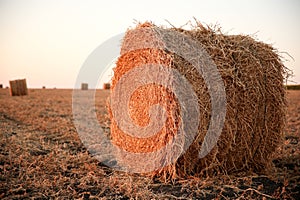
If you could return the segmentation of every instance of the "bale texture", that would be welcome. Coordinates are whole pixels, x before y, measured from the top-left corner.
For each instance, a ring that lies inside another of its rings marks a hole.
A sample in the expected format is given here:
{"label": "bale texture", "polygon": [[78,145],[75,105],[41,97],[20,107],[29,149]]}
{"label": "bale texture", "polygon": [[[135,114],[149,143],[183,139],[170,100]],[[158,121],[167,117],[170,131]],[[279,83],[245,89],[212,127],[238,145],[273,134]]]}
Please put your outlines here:
{"label": "bale texture", "polygon": [[[189,31],[178,28],[171,28],[177,32],[189,36],[200,43],[210,56],[218,68],[224,84],[226,93],[227,109],[224,126],[216,146],[206,157],[199,159],[198,154],[210,122],[211,108],[210,96],[204,80],[192,65],[181,57],[169,51],[155,48],[155,45],[163,43],[155,36],[156,32],[150,28],[156,25],[147,22],[139,25],[134,29],[128,30],[123,40],[120,56],[115,67],[111,87],[112,92],[120,79],[133,68],[147,64],[160,64],[178,70],[189,82],[197,95],[201,118],[189,120],[199,120],[198,132],[188,150],[182,154],[176,162],[152,173],[154,175],[170,178],[210,175],[222,173],[234,173],[244,171],[262,172],[270,168],[272,156],[280,143],[285,123],[285,89],[283,84],[285,72],[285,68],[277,52],[272,46],[258,41],[246,35],[225,35],[219,30],[214,30],[199,23]],[[159,85],[149,84],[137,89],[130,98],[129,112],[133,122],[140,126],[146,126],[149,122],[149,107],[156,104],[160,104],[166,109],[167,115],[166,122],[160,132],[148,138],[136,138],[126,133],[119,128],[110,110],[111,126],[111,135],[113,143],[128,152],[143,153],[155,151],[168,143],[176,134],[181,122],[180,110],[176,96],[169,90]],[[143,43],[149,45],[153,44],[153,48],[135,48]]]}

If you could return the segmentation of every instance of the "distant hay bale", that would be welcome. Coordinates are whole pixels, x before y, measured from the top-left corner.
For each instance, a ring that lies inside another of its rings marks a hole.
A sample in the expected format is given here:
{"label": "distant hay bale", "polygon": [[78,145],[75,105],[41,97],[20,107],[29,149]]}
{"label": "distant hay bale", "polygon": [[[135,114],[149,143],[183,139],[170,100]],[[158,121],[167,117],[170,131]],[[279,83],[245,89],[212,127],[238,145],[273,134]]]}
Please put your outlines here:
{"label": "distant hay bale", "polygon": [[110,89],[111,86],[110,83],[104,83],[103,85],[103,89],[106,89],[104,90],[109,89]]}
{"label": "distant hay bale", "polygon": [[26,79],[21,79],[17,80],[9,81],[10,87],[10,92],[11,96],[19,96],[28,95],[28,91],[26,81]]}
{"label": "distant hay bale", "polygon": [[46,89],[46,86],[42,86],[42,89]]}
{"label": "distant hay bale", "polygon": [[81,90],[88,90],[88,84],[86,83],[82,83],[81,86]]}
{"label": "distant hay bale", "polygon": [[[224,126],[217,144],[205,158],[198,158],[199,151],[210,122],[211,108],[210,98],[207,87],[202,76],[197,73],[193,66],[181,57],[166,50],[150,48],[131,50],[140,43],[158,43],[163,41],[157,41],[155,36],[156,32],[150,30],[156,26],[150,23],[140,24],[134,29],[128,30],[123,40],[120,56],[115,67],[111,87],[111,92],[125,74],[136,67],[151,63],[163,65],[177,70],[189,81],[197,95],[200,109],[200,118],[191,120],[199,120],[199,126],[197,135],[188,150],[182,154],[175,163],[151,174],[169,178],[184,177],[193,175],[200,176],[207,174],[230,173],[253,170],[259,172],[269,169],[273,154],[280,142],[285,123],[285,109],[286,105],[285,94],[285,89],[283,84],[285,69],[276,51],[272,46],[255,40],[249,36],[243,35],[225,35],[210,28],[205,28],[199,23],[191,30],[185,30],[177,28],[171,28],[177,32],[186,35],[201,43],[216,65],[220,73],[225,87],[227,103],[227,111]],[[113,143],[128,152],[139,153],[145,153],[155,151],[165,145],[176,134],[181,121],[180,111],[176,97],[173,93],[160,85],[148,84],[136,90],[130,98],[129,112],[133,122],[140,126],[146,126],[149,122],[149,109],[152,105],[159,104],[165,107],[167,115],[164,127],[155,135],[148,138],[140,138],[131,136],[120,129],[110,109],[111,127],[111,135]],[[120,97],[126,96],[125,91],[121,91]],[[124,157],[124,162],[136,162],[128,160]],[[149,28],[144,31],[139,31],[145,28]]]}
{"label": "distant hay bale", "polygon": [[1,85],[0,83],[0,89],[4,88],[3,87],[2,83]]}
{"label": "distant hay bale", "polygon": [[287,90],[300,90],[300,85],[288,85],[286,86]]}

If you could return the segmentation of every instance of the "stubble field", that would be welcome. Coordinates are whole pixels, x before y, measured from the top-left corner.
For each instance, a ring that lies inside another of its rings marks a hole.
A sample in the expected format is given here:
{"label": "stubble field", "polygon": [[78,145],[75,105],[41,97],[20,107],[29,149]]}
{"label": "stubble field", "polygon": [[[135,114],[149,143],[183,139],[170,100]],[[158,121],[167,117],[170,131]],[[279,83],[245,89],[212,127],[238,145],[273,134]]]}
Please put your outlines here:
{"label": "stubble field", "polygon": [[[10,97],[8,89],[0,89],[0,199],[18,199],[22,198],[45,199],[53,198],[64,199],[131,199],[217,199],[300,199],[300,138],[300,91],[287,91],[288,108],[287,113],[287,124],[283,139],[282,145],[278,150],[273,161],[274,167],[271,173],[265,174],[245,173],[230,175],[221,175],[213,177],[192,178],[165,183],[158,179],[150,179],[144,176],[115,171],[104,165],[90,155],[82,144],[73,123],[72,108],[72,89],[30,89],[28,96]],[[109,90],[97,90],[96,97],[96,110],[99,122],[105,130],[109,130],[109,120],[106,109],[106,100],[109,95]]]}

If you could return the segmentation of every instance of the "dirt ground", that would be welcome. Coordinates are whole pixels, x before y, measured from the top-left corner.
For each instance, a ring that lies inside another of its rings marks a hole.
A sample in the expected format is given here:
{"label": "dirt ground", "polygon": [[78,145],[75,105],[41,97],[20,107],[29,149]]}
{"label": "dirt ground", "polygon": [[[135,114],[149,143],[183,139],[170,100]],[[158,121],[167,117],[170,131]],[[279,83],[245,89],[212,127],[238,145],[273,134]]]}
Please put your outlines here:
{"label": "dirt ground", "polygon": [[[136,174],[128,174],[112,170],[105,166],[90,155],[82,144],[73,125],[72,108],[72,90],[52,89],[31,89],[28,96],[13,97],[9,96],[8,89],[0,89],[0,199],[19,199],[23,198],[42,199],[79,199],[175,199],[300,199],[300,96],[300,91],[288,91],[287,125],[282,146],[278,150],[273,161],[274,167],[273,171],[268,174],[259,174],[249,173],[201,178],[191,178],[187,180],[179,180],[169,183],[165,183]],[[109,91],[99,90],[96,95],[96,110],[101,126],[107,130],[109,125],[105,107],[106,101]]]}

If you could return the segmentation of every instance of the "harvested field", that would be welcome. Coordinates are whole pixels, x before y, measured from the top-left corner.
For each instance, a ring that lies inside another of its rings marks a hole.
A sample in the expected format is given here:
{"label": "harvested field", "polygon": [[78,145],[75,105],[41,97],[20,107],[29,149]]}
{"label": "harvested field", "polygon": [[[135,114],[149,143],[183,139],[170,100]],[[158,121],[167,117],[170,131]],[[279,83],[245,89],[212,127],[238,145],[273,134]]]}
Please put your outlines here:
{"label": "harvested field", "polygon": [[[2,89],[0,95],[0,199],[36,198],[43,199],[55,198],[62,199],[70,198],[95,199],[128,199],[132,198],[147,199],[194,199],[198,198],[209,199],[219,198],[232,199],[238,198],[245,199],[255,198],[262,199],[299,199],[300,167],[300,91],[287,91],[288,108],[287,115],[287,126],[284,132],[284,140],[273,161],[273,170],[267,174],[249,174],[221,175],[215,177],[180,179],[167,183],[161,182],[157,179],[152,180],[137,174],[132,175],[112,170],[100,163],[90,155],[80,141],[73,124],[72,109],[72,90],[48,89],[29,89],[29,95],[10,97],[8,89]],[[109,94],[109,90],[98,90],[96,96],[96,110],[101,126],[108,131],[110,124],[105,106]]]}

